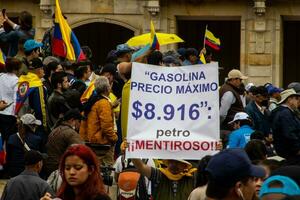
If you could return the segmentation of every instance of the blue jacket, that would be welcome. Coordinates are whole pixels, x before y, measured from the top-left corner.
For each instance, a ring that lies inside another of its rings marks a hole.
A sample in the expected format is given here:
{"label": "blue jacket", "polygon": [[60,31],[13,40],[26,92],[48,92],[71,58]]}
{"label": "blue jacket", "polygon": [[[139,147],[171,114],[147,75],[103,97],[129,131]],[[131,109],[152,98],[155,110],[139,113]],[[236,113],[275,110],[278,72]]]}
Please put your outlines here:
{"label": "blue jacket", "polygon": [[283,106],[278,106],[277,108],[273,110],[271,115],[273,135],[274,141],[274,146],[276,151],[278,155],[282,157],[287,158],[295,156],[300,150],[300,120],[297,116],[296,113],[291,110],[287,107]]}
{"label": "blue jacket", "polygon": [[[15,176],[21,173],[25,168],[25,162],[24,158],[25,154],[24,146],[17,134],[12,134],[9,138],[7,142],[7,166],[9,173],[10,176]],[[42,139],[37,135],[33,133],[29,132],[27,132],[24,139],[29,148],[34,150],[41,151],[42,147]]]}
{"label": "blue jacket", "polygon": [[229,138],[228,147],[226,148],[244,148],[249,141],[250,141],[250,137],[251,135],[254,131],[251,127],[247,125],[243,125],[243,126],[236,130],[230,133]]}
{"label": "blue jacket", "polygon": [[21,29],[19,25],[17,25],[15,29],[7,33],[2,29],[0,29],[0,40],[1,42],[9,44],[9,51],[7,56],[13,57],[17,54],[18,50],[18,41],[21,39],[27,40],[30,39],[34,39],[35,33],[35,29],[33,28],[27,31]]}
{"label": "blue jacket", "polygon": [[253,124],[253,129],[256,130],[263,132],[265,136],[269,135],[271,133],[270,122],[269,123],[270,112],[266,109],[263,115],[262,113],[261,113],[254,101],[251,101],[245,108],[246,113],[249,115],[252,120]]}

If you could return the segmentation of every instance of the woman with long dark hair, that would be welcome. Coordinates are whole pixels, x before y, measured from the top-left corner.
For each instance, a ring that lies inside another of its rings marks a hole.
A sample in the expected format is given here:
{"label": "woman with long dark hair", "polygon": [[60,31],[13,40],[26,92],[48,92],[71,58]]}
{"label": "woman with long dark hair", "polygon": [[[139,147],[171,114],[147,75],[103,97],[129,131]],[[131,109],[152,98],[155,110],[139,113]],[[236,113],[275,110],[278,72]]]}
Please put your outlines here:
{"label": "woman with long dark hair", "polygon": [[[64,154],[61,159],[60,167],[60,171],[63,181],[61,186],[57,193],[57,197],[64,200],[93,200],[97,199],[106,200],[111,200],[108,196],[105,191],[104,186],[100,172],[99,163],[97,158],[94,152],[88,147],[80,144],[76,144],[69,147]],[[51,195],[47,194],[40,200],[51,200]]]}

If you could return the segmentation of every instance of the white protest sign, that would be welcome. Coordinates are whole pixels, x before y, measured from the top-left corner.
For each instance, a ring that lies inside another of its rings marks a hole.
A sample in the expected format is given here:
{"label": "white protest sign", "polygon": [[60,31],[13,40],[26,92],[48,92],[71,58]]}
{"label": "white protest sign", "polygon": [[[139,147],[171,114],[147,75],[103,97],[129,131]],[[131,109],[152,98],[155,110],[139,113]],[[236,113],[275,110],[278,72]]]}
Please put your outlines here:
{"label": "white protest sign", "polygon": [[128,128],[127,137],[128,147],[126,153],[126,158],[148,158],[171,159],[199,159],[204,156],[209,154],[213,154],[217,152],[216,148],[219,140],[219,104],[218,81],[218,65],[217,63],[179,67],[165,67],[149,65],[137,63],[133,63],[128,118]]}

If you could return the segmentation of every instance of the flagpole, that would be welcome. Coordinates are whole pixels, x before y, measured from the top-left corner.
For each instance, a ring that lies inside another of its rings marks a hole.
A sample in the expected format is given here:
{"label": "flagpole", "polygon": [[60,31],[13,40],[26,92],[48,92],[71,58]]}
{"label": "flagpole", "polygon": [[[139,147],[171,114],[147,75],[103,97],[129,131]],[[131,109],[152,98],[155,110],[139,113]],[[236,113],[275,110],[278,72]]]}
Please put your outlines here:
{"label": "flagpole", "polygon": [[206,31],[208,27],[208,25],[206,25],[204,37],[204,41],[203,44],[204,42],[203,48],[205,48],[205,41],[206,35]]}

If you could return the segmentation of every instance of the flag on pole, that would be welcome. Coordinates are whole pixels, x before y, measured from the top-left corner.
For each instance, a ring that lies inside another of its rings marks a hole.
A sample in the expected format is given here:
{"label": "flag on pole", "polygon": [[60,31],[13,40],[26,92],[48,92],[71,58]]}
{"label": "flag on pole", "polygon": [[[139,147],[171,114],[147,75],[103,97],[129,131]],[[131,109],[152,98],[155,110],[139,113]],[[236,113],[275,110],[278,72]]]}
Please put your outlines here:
{"label": "flag on pole", "polygon": [[66,19],[63,17],[59,2],[59,0],[56,0],[55,20],[54,33],[52,43],[52,51],[53,55],[64,57],[72,61],[80,61],[86,59],[85,55],[84,55],[77,38],[76,37],[69,25]]}
{"label": "flag on pole", "polygon": [[150,44],[152,45],[150,45],[152,49],[156,49],[159,50],[160,48],[160,47],[157,36],[155,30],[153,22],[151,20],[150,25],[151,35],[150,39],[151,38]]}
{"label": "flag on pole", "polygon": [[1,49],[0,50],[0,66],[5,66],[6,57],[5,56]]}
{"label": "flag on pole", "polygon": [[220,44],[221,46],[220,39],[215,37],[214,34],[207,29],[206,28],[205,35],[205,45],[207,45],[216,50],[220,50]]}
{"label": "flag on pole", "polygon": [[199,56],[199,60],[200,64],[206,64],[206,62],[204,54],[201,52]]}

